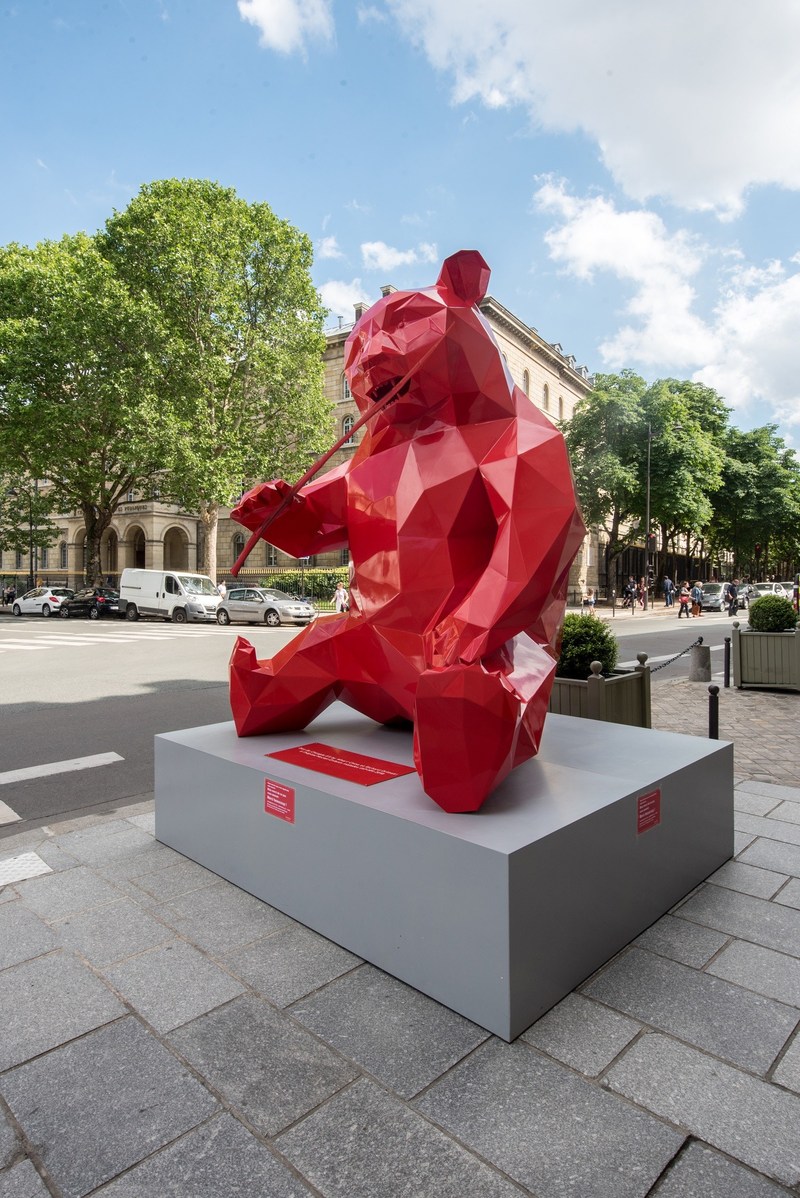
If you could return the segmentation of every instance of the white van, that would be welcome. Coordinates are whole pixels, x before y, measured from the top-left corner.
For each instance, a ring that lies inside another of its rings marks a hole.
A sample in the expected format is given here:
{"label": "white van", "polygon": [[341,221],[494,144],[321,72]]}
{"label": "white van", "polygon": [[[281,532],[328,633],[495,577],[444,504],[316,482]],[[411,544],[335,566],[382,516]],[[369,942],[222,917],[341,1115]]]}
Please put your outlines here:
{"label": "white van", "polygon": [[142,616],[155,616],[178,623],[215,621],[221,596],[214,582],[206,576],[180,571],[125,568],[122,572],[119,589],[120,593],[119,608],[121,616],[133,621]]}

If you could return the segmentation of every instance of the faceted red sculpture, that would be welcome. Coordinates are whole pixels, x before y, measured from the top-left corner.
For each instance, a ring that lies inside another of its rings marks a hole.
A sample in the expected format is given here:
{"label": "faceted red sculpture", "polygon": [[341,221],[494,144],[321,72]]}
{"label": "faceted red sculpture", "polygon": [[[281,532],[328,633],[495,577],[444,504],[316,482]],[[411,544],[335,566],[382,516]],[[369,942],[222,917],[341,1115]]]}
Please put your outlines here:
{"label": "faceted red sculpture", "polygon": [[253,646],[239,637],[230,662],[232,711],[239,736],[303,728],[336,698],[379,722],[411,721],[414,728],[414,760],[425,792],[447,812],[475,811],[509,771],[537,753],[555,669],[569,570],[584,534],[563,436],[512,381],[487,322],[476,306],[486,292],[490,270],[478,252],[463,250],[445,261],[436,285],[420,292],[393,292],[367,310],[347,341],[345,371],[358,408],[365,413],[405,379],[395,398],[373,417],[352,459],[309,482],[286,504],[289,486],[278,480],[258,486],[243,499],[232,517],[255,532],[274,511],[267,540],[296,557],[349,547],[355,568],[349,613],[317,618],[271,660],[257,661]]}

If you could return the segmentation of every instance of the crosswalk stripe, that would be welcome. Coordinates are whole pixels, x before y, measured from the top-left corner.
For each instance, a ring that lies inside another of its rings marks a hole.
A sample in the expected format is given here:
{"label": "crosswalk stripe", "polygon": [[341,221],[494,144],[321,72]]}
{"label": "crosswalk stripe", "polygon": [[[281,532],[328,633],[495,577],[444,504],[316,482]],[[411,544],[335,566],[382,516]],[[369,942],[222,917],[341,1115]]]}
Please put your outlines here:
{"label": "crosswalk stripe", "polygon": [[6,825],[21,820],[21,817],[10,807],[5,803],[0,800],[0,825]]}
{"label": "crosswalk stripe", "polygon": [[107,752],[99,754],[56,762],[48,763],[0,773],[0,785],[8,784],[26,780],[96,767],[124,760],[122,756],[114,752]]}

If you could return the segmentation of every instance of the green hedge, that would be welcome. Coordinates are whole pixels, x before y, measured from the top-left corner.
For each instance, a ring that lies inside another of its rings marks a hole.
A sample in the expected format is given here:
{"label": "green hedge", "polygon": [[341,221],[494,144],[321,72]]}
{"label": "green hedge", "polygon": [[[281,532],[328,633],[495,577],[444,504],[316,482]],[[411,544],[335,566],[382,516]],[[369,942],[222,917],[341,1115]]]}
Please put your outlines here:
{"label": "green hedge", "polygon": [[791,601],[781,596],[775,595],[766,595],[750,603],[748,611],[748,622],[751,629],[762,632],[778,632],[795,630],[798,618]]}
{"label": "green hedge", "polygon": [[591,613],[568,613],[564,619],[560,652],[556,673],[558,677],[586,680],[591,673],[591,662],[598,661],[602,664],[603,673],[611,673],[618,659],[618,644],[614,634],[606,623]]}

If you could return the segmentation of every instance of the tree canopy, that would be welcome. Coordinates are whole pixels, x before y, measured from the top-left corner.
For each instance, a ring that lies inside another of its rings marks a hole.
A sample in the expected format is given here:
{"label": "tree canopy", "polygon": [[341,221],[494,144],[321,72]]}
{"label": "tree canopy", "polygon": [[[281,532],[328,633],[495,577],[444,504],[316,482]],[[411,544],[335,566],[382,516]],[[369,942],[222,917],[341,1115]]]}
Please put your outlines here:
{"label": "tree canopy", "polygon": [[134,298],[155,307],[165,328],[168,368],[159,395],[169,415],[172,437],[160,490],[190,510],[199,512],[205,524],[204,570],[215,574],[217,513],[255,479],[300,472],[331,437],[330,405],[322,393],[323,309],[310,277],[312,250],[309,238],[276,216],[266,203],[248,204],[229,189],[205,180],[172,180],[145,185],[124,211],[113,214],[98,242],[102,253]]}
{"label": "tree canopy", "polygon": [[[156,311],[146,297],[133,297],[90,237],[81,234],[29,248],[13,245],[0,249],[0,451],[6,472],[28,480],[48,479],[47,503],[58,511],[82,510],[87,533],[87,575],[100,582],[100,540],[121,501],[134,485],[143,486],[154,478],[168,450],[167,427],[159,397],[164,367],[160,352],[164,340]],[[35,527],[42,527],[42,511]]]}

